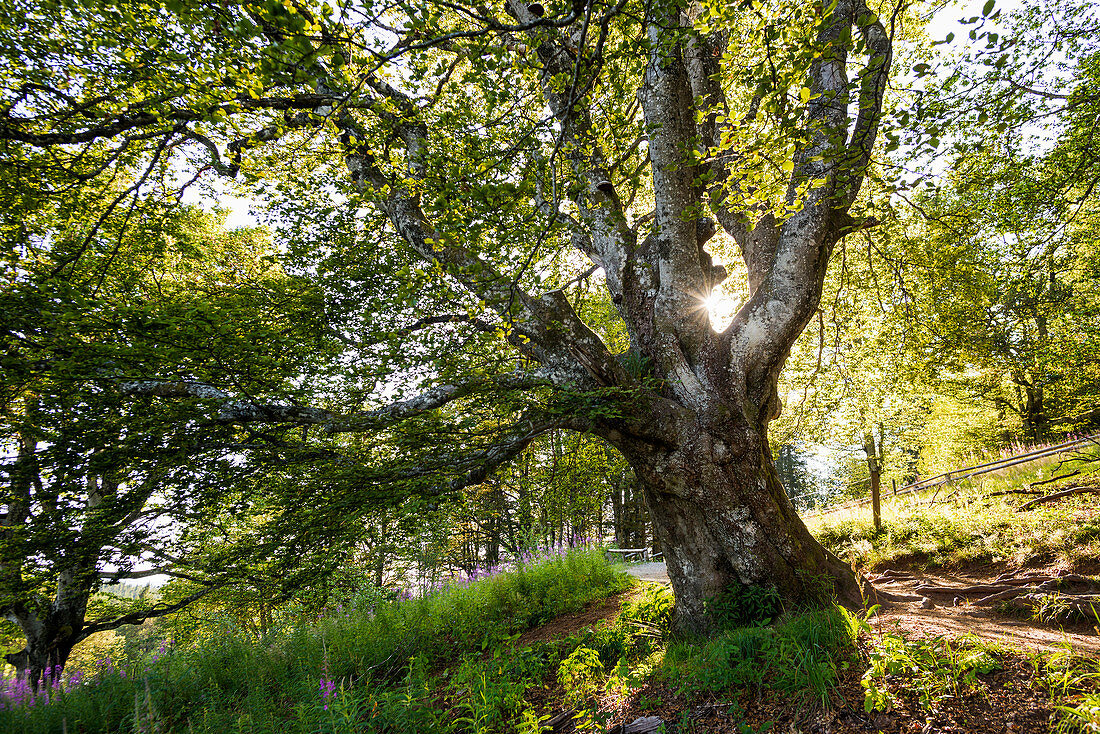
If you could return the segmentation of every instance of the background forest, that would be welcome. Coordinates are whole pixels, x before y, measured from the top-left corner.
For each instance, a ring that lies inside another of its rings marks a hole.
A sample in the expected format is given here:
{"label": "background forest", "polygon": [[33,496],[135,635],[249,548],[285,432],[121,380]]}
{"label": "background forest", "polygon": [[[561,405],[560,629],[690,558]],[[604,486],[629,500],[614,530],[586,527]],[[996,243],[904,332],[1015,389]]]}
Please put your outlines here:
{"label": "background forest", "polygon": [[[453,614],[462,646],[481,649],[629,585],[588,547],[671,552],[673,531],[658,526],[680,495],[661,482],[660,447],[711,440],[653,437],[665,418],[653,401],[689,406],[707,427],[744,413],[733,429],[765,440],[742,474],[804,515],[868,494],[872,468],[895,491],[922,478],[1100,430],[1100,19],[1093,3],[785,3],[576,2],[570,8],[525,4],[386,3],[16,0],[0,15],[0,257],[0,638],[10,674],[51,685],[74,672],[140,664],[229,635],[255,644],[346,614],[406,632],[405,646],[329,671],[328,642],[307,649],[325,660],[318,701],[325,708],[366,669],[413,689],[440,671],[427,642]],[[710,339],[739,339],[772,281],[753,254],[768,229],[794,232],[818,210],[817,190],[829,190],[805,312],[758,370],[745,347],[745,387],[719,409],[693,404],[685,374],[713,375]],[[670,623],[672,599],[656,593],[624,610],[622,660],[643,660],[659,645],[637,629]],[[811,527],[829,550],[869,567],[887,553],[860,529]],[[684,581],[691,562],[669,559],[683,628],[702,629],[703,592]],[[126,727],[157,719],[146,691],[126,692]],[[474,584],[493,623],[468,621],[454,590]],[[662,310],[671,271],[698,275],[672,305]],[[364,628],[331,628],[333,646],[363,646]],[[685,68],[679,92],[662,75],[670,57]],[[778,589],[786,605],[809,594],[804,580]],[[529,715],[517,700],[485,729]],[[575,662],[566,690],[584,689],[583,654]],[[422,602],[416,624],[394,609],[411,598]],[[840,63],[844,91],[830,90],[828,64]],[[608,670],[621,658],[594,644]],[[738,589],[761,589],[742,569]],[[679,124],[693,131],[664,145]]]}

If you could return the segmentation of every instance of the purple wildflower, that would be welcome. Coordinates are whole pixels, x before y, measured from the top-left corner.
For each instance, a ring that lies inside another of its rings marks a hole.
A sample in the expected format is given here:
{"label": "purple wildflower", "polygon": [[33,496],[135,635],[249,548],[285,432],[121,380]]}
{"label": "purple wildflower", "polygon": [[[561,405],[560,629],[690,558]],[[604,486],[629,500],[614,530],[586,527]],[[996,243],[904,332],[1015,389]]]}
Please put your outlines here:
{"label": "purple wildflower", "polygon": [[335,693],[335,682],[332,680],[321,676],[320,681],[319,695],[323,703],[323,709],[327,711],[329,707],[328,704],[329,699],[333,698]]}

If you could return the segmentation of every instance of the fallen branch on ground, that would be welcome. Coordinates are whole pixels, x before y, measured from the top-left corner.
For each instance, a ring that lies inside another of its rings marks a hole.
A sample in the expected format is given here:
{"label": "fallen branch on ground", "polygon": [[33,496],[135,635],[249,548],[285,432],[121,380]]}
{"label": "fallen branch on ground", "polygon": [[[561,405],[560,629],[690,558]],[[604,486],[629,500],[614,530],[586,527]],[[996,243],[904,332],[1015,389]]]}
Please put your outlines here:
{"label": "fallen branch on ground", "polygon": [[1029,495],[1040,495],[1044,493],[1040,490],[1012,489],[1010,490],[1006,490],[990,493],[984,496],[991,497],[1020,494]]}
{"label": "fallen branch on ground", "polygon": [[1022,512],[1031,509],[1037,505],[1056,500],[1066,496],[1085,493],[1100,494],[1100,486],[1094,485],[1080,485],[1039,497],[1024,504],[1017,508],[1017,512]]}

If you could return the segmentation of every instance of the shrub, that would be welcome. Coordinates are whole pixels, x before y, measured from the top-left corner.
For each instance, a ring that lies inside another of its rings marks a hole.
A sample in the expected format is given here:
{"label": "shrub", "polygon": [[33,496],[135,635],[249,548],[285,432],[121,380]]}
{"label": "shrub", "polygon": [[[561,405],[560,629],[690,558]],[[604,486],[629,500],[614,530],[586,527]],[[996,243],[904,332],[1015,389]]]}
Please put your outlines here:
{"label": "shrub", "polygon": [[582,645],[575,650],[559,665],[558,679],[564,690],[566,702],[570,705],[579,706],[592,697],[600,690],[604,669],[597,651]]}
{"label": "shrub", "polygon": [[782,604],[781,597],[775,589],[759,585],[731,585],[718,595],[705,601],[705,609],[717,629],[727,629],[759,623],[768,623],[782,612]]}

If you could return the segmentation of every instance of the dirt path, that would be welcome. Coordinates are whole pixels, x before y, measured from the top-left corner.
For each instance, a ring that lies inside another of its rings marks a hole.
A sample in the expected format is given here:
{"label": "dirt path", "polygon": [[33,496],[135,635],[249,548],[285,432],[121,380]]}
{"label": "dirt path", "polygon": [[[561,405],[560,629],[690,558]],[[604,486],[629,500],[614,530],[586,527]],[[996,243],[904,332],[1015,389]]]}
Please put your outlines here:
{"label": "dirt path", "polygon": [[[1095,628],[1085,622],[1070,626],[1048,625],[993,612],[987,607],[976,607],[967,603],[960,592],[927,593],[928,598],[935,606],[924,608],[921,602],[896,603],[872,618],[874,628],[880,632],[898,631],[906,634],[924,637],[944,636],[951,639],[969,636],[1024,652],[1032,650],[1056,651],[1069,647],[1079,654],[1100,656],[1100,636]],[[913,595],[917,586],[934,586],[962,588],[981,583],[989,583],[998,574],[987,571],[959,574],[915,572],[908,579],[875,583],[877,587],[892,593]],[[642,580],[668,584],[669,580],[664,562],[628,565],[625,571]]]}
{"label": "dirt path", "polygon": [[648,563],[633,564],[625,566],[625,571],[629,574],[642,580],[666,584],[670,583],[665,562],[650,562]]}
{"label": "dirt path", "polygon": [[612,595],[604,599],[592,602],[579,612],[564,614],[538,627],[525,631],[517,641],[517,647],[523,647],[538,642],[559,639],[574,634],[585,627],[594,627],[605,620],[612,620],[617,616],[623,603],[637,592],[629,589]]}
{"label": "dirt path", "polygon": [[[1024,652],[1034,650],[1055,651],[1069,647],[1079,654],[1100,656],[1100,637],[1095,626],[1086,622],[1062,625],[1056,622],[1045,624],[1008,613],[999,613],[987,606],[974,606],[966,598],[980,596],[961,592],[968,586],[989,583],[997,576],[979,573],[914,572],[911,579],[879,582],[875,586],[886,591],[902,594],[924,593],[934,606],[924,608],[920,602],[896,604],[873,618],[874,628],[885,632],[894,629],[925,637],[941,635],[954,639],[967,635]],[[919,586],[932,586],[958,589],[958,591],[916,592]]]}

